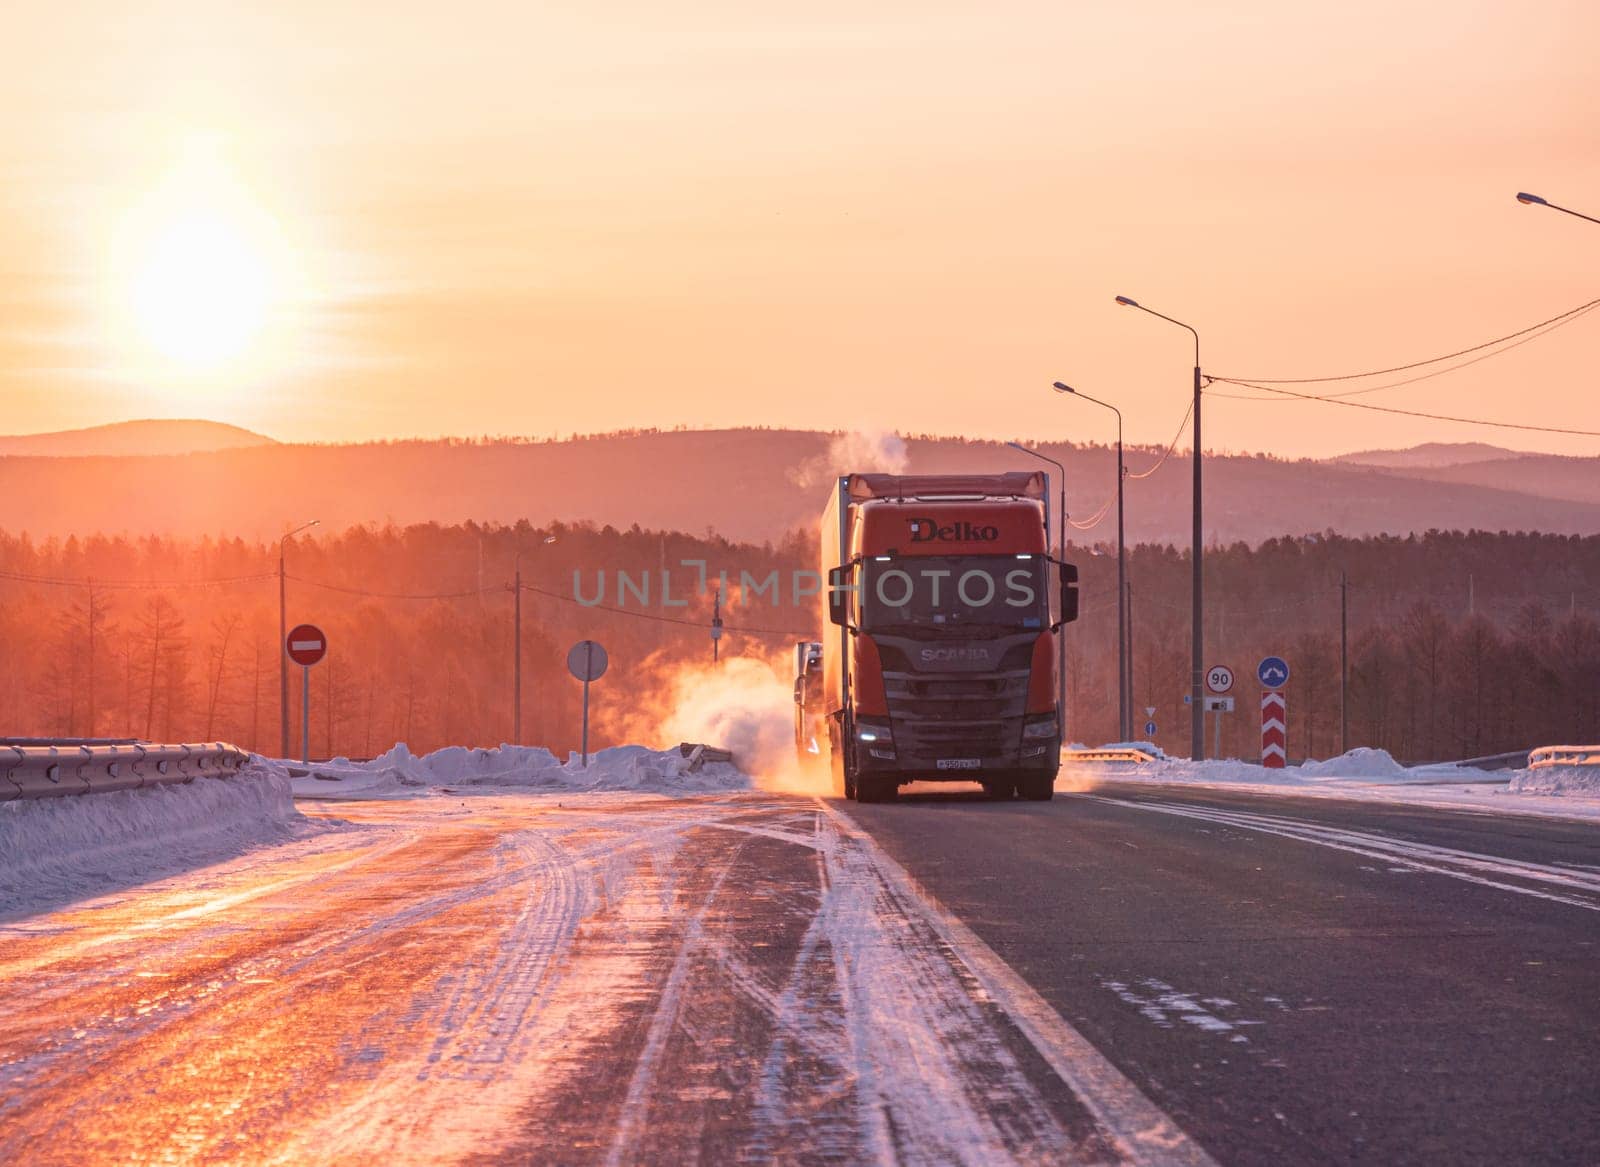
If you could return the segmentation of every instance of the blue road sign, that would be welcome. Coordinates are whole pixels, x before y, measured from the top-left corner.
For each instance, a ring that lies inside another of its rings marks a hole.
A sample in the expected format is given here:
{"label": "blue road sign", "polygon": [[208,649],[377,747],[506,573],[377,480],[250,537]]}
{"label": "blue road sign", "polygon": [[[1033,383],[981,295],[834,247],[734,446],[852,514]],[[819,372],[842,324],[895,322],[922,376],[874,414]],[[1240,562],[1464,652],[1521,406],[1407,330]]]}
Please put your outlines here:
{"label": "blue road sign", "polygon": [[1153,720],[1145,723],[1144,728],[1145,736],[1152,737],[1157,733],[1157,725]]}
{"label": "blue road sign", "polygon": [[1290,672],[1289,665],[1283,658],[1276,656],[1268,656],[1259,661],[1257,673],[1258,679],[1265,688],[1275,689],[1283,686],[1289,678]]}

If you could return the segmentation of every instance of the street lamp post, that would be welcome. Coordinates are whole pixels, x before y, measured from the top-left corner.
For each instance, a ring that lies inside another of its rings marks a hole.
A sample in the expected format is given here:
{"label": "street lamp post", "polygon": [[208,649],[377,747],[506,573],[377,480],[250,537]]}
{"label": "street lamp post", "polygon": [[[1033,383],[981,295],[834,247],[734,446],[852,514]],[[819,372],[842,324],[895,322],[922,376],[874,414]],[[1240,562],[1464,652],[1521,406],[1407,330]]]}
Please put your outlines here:
{"label": "street lamp post", "polygon": [[1204,669],[1203,652],[1202,525],[1202,451],[1201,434],[1202,406],[1202,373],[1200,361],[1200,343],[1197,331],[1189,325],[1148,308],[1125,296],[1116,295],[1117,304],[1133,307],[1188,330],[1194,338],[1193,398],[1192,579],[1192,664],[1190,700],[1191,706],[1191,757],[1196,760],[1204,759],[1204,728],[1202,686]]}
{"label": "street lamp post", "polygon": [[[514,606],[513,657],[513,706],[512,745],[522,745],[522,579],[520,566],[522,550],[519,542],[516,553],[513,586]],[[542,539],[542,544],[547,545],[556,542],[556,536],[552,534]]]}
{"label": "street lamp post", "polygon": [[1119,742],[1132,741],[1131,696],[1126,589],[1125,512],[1124,502],[1126,473],[1124,466],[1123,419],[1119,408],[1056,380],[1053,384],[1054,390],[1076,396],[1111,410],[1117,417],[1117,536],[1118,585]]}
{"label": "street lamp post", "polygon": [[[1066,476],[1064,463],[1016,442],[1007,442],[1008,446],[1057,467],[1059,472],[1058,547],[1058,559],[1065,564],[1067,519],[1065,482]],[[1065,631],[1057,630],[1058,681],[1058,727],[1064,743],[1067,730],[1065,722],[1066,704],[1066,648]]]}
{"label": "street lamp post", "polygon": [[1524,192],[1519,192],[1516,196],[1517,200],[1526,205],[1536,205],[1548,207],[1593,223],[1600,223],[1600,219],[1555,204],[1537,195]]}
{"label": "street lamp post", "polygon": [[302,531],[320,524],[315,518],[287,532],[281,537],[278,570],[280,586],[280,717],[281,729],[279,758],[289,757],[289,714],[288,655],[286,617],[286,581],[285,560],[287,540]]}

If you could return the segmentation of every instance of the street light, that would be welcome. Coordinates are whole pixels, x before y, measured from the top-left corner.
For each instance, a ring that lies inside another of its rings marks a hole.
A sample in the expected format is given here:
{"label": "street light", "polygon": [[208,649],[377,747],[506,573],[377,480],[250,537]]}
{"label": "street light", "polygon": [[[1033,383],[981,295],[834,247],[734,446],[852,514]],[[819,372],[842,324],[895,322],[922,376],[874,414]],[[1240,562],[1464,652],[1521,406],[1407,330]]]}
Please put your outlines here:
{"label": "street light", "polygon": [[[518,745],[522,744],[522,591],[520,562],[523,550],[519,541],[516,551],[513,590],[514,600],[513,672],[514,682],[512,744]],[[552,534],[546,536],[541,542],[546,545],[556,542],[556,536]]]}
{"label": "street light", "polygon": [[285,551],[287,540],[296,534],[319,524],[319,520],[313,519],[285,533],[281,538],[278,570],[280,586],[280,711],[281,733],[279,758],[289,757],[288,668],[288,654],[286,620],[286,592]]}
{"label": "street light", "polygon": [[1201,371],[1198,332],[1189,325],[1148,308],[1125,296],[1116,295],[1117,304],[1133,307],[1188,330],[1194,336],[1195,352],[1193,383],[1192,597],[1191,621],[1192,625],[1191,728],[1191,757],[1197,761],[1204,758],[1204,733],[1202,684],[1204,669],[1203,648],[1202,535],[1202,518]]}
{"label": "street light", "polygon": [[1516,196],[1517,200],[1526,205],[1534,205],[1545,206],[1594,223],[1600,223],[1600,219],[1552,203],[1540,196],[1520,191]]}
{"label": "street light", "polygon": [[[1013,441],[1006,443],[1009,447],[1056,466],[1059,471],[1060,500],[1058,514],[1058,559],[1065,564],[1067,519],[1065,486],[1066,472],[1062,462]],[[1065,718],[1066,710],[1066,643],[1064,631],[1057,631],[1058,679],[1058,727],[1064,743],[1066,732]]]}
{"label": "street light", "polygon": [[1126,474],[1123,456],[1123,418],[1119,408],[1057,380],[1052,386],[1056,391],[1076,396],[1111,410],[1117,417],[1117,518],[1118,602],[1119,724],[1119,742],[1133,741],[1131,717],[1131,679],[1127,630],[1124,486]]}

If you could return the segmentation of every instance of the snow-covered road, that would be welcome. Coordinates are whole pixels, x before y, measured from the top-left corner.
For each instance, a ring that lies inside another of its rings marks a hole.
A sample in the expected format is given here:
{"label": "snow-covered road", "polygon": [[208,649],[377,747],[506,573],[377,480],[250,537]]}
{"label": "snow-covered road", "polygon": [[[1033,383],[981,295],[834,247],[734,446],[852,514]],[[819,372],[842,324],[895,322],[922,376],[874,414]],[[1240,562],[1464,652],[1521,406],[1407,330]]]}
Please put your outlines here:
{"label": "snow-covered road", "polygon": [[938,1163],[1208,1161],[1194,1145],[961,925],[944,914],[852,822],[816,800],[750,792],[692,796],[487,794],[323,805],[312,813],[360,825],[297,840],[156,884],[0,925],[0,1162],[398,1162],[677,1163],[690,1161]]}

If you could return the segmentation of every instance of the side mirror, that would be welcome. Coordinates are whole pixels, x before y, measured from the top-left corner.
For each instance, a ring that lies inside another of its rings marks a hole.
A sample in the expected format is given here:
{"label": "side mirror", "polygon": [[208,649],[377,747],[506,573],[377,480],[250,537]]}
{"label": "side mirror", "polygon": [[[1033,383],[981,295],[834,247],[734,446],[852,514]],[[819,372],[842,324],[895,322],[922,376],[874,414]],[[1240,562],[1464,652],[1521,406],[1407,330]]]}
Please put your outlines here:
{"label": "side mirror", "polygon": [[1079,614],[1078,570],[1075,565],[1059,561],[1058,566],[1060,574],[1059,619],[1054,627],[1058,628],[1064,624],[1076,621]]}
{"label": "side mirror", "polygon": [[851,564],[831,568],[828,574],[828,601],[829,619],[833,625],[848,626],[849,608],[849,599],[852,587],[848,580],[851,569]]}

